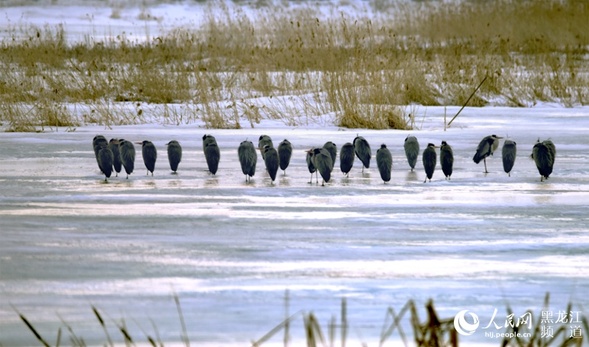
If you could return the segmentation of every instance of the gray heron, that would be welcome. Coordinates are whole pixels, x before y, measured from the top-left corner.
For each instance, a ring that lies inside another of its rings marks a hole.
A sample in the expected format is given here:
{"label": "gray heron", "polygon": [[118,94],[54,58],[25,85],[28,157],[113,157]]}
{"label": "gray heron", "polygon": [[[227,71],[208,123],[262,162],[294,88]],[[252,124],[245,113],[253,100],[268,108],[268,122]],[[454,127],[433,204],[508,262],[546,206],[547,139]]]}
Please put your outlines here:
{"label": "gray heron", "polygon": [[127,180],[129,176],[134,170],[134,165],[136,154],[135,148],[132,142],[120,138],[119,143],[119,147],[121,162],[127,174]]}
{"label": "gray heron", "polygon": [[364,172],[364,168],[370,168],[371,153],[371,149],[369,144],[367,140],[361,136],[357,136],[353,141],[354,149],[356,154],[363,164],[362,172]]}
{"label": "gray heron", "polygon": [[441,167],[446,179],[449,181],[453,172],[453,164],[454,160],[452,146],[448,145],[446,141],[442,141],[440,148],[440,159]]}
{"label": "gray heron", "polygon": [[484,161],[485,171],[483,172],[488,173],[486,162],[486,157],[493,155],[494,151],[498,148],[499,143],[499,139],[503,138],[493,134],[485,137],[482,139],[478,146],[475,154],[473,160],[477,165],[482,160]]}
{"label": "gray heron", "polygon": [[218,146],[216,141],[208,141],[203,149],[208,169],[211,174],[215,175],[218,170],[219,163],[220,159],[220,150]]}
{"label": "gray heron", "polygon": [[516,158],[517,149],[516,146],[516,142],[508,139],[507,138],[504,142],[502,150],[502,159],[504,171],[508,174],[510,178],[510,173],[514,165]]}
{"label": "gray heron", "polygon": [[426,148],[423,152],[422,158],[423,164],[426,174],[426,178],[424,181],[425,184],[429,178],[430,183],[431,182],[437,161],[437,154],[435,148],[437,148],[433,143],[429,143]]}
{"label": "gray heron", "polygon": [[379,172],[382,179],[385,183],[391,181],[392,160],[392,156],[385,144],[381,144],[381,147],[377,150],[376,155],[376,161]]}
{"label": "gray heron", "polygon": [[108,146],[108,140],[102,135],[96,135],[93,139],[92,144],[95,155],[95,158],[98,165],[100,167],[98,154],[100,150],[103,146]]}
{"label": "gray heron", "polygon": [[328,151],[330,155],[332,160],[331,171],[333,171],[333,167],[334,167],[337,155],[337,146],[331,141],[329,141],[324,144],[323,148],[327,150]]}
{"label": "gray heron", "polygon": [[554,144],[551,140],[546,140],[541,142],[539,141],[534,145],[532,153],[532,158],[533,158],[539,173],[541,176],[541,182],[548,178],[552,173],[555,159],[556,155],[556,150]]}
{"label": "gray heron", "polygon": [[182,148],[178,141],[174,140],[173,140],[167,143],[167,151],[169,164],[172,171],[175,175],[177,172],[177,170],[182,158]]}
{"label": "gray heron", "polygon": [[355,157],[354,146],[352,143],[348,142],[343,145],[340,150],[340,169],[347,177],[353,166],[354,161]]}
{"label": "gray heron", "polygon": [[416,137],[411,135],[408,135],[404,142],[404,149],[405,153],[408,163],[411,168],[411,172],[414,169],[419,155],[420,149],[418,141]]}
{"label": "gray heron", "polygon": [[286,174],[285,171],[288,167],[289,166],[292,154],[292,149],[293,151],[292,144],[286,139],[278,144],[277,153],[278,151],[280,169],[284,171],[284,174]]}
{"label": "gray heron", "polygon": [[144,164],[148,171],[147,173],[148,175],[150,171],[152,176],[155,168],[155,164],[157,159],[157,151],[155,145],[151,141],[145,140],[144,141],[137,143],[142,145],[142,155]]}
{"label": "gray heron", "polygon": [[268,173],[273,183],[275,181],[278,169],[279,169],[279,159],[278,155],[277,150],[269,145],[265,145],[263,149],[265,166]]}
{"label": "gray heron", "polygon": [[241,142],[238,148],[238,156],[243,174],[246,176],[246,182],[251,181],[251,177],[255,175],[256,166],[257,162],[257,154],[254,146],[251,141],[246,140],[246,141]]}
{"label": "gray heron", "polygon": [[332,158],[331,160],[331,155],[327,149],[323,148],[315,148],[311,150],[310,149],[312,160],[317,172],[321,175],[323,180],[322,185],[323,186],[330,180],[331,176],[331,171],[333,167]]}
{"label": "gray heron", "polygon": [[120,173],[122,168],[122,164],[121,160],[119,147],[120,143],[119,139],[112,138],[109,142],[108,146],[109,148],[113,154],[113,167],[117,177],[118,177],[118,173]]}
{"label": "gray heron", "polygon": [[259,138],[258,144],[258,148],[260,151],[262,155],[262,158],[265,159],[265,146],[270,146],[268,147],[274,148],[272,140],[270,136],[266,135],[261,135]]}
{"label": "gray heron", "polygon": [[98,159],[100,170],[104,173],[105,177],[105,182],[107,182],[107,179],[110,178],[113,170],[113,154],[111,150],[108,146],[104,146],[103,144],[98,153]]}

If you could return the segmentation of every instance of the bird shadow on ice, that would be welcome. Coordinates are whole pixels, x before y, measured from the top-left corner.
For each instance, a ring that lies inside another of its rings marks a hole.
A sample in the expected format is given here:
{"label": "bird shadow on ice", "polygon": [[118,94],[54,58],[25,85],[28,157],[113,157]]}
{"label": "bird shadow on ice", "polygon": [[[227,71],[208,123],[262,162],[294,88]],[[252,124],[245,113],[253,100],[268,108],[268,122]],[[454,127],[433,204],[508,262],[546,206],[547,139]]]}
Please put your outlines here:
{"label": "bird shadow on ice", "polygon": [[288,176],[284,175],[280,178],[280,182],[279,180],[281,186],[287,186],[287,187],[291,185]]}
{"label": "bird shadow on ice", "polygon": [[406,182],[417,181],[418,179],[417,173],[414,169],[413,171],[408,171],[406,176],[405,179]]}
{"label": "bird shadow on ice", "polygon": [[219,184],[218,178],[215,176],[213,176],[206,179],[204,185],[206,187],[217,187]]}

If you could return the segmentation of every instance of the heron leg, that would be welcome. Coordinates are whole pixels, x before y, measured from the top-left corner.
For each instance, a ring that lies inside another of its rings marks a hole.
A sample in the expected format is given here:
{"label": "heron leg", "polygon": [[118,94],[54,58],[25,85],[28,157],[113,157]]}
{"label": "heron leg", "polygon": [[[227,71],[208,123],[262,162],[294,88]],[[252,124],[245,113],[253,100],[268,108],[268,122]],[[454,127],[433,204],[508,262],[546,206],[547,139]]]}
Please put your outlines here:
{"label": "heron leg", "polygon": [[486,163],[486,158],[484,158],[483,161],[484,161],[484,165],[485,169],[484,173],[488,173]]}

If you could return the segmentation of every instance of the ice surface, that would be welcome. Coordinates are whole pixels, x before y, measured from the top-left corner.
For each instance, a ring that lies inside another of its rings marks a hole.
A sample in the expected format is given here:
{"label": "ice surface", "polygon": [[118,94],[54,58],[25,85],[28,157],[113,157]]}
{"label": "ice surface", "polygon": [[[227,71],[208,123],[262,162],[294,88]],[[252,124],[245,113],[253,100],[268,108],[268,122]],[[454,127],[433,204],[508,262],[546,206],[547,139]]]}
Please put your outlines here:
{"label": "ice surface", "polygon": [[[496,307],[502,315],[508,302],[515,313],[541,309],[545,292],[550,292],[552,309],[564,309],[570,300],[580,309],[588,304],[585,294],[589,290],[587,210],[589,203],[587,164],[589,108],[566,109],[544,106],[530,109],[467,108],[448,131],[443,132],[443,108],[429,107],[421,131],[374,131],[328,127],[291,128],[260,125],[257,129],[223,130],[153,125],[115,127],[111,130],[89,125],[72,132],[59,131],[34,134],[0,133],[0,215],[2,227],[0,250],[0,342],[4,345],[35,345],[33,336],[19,319],[14,308],[28,317],[44,336],[55,336],[61,317],[91,344],[104,343],[104,335],[90,309],[93,304],[113,320],[124,319],[134,336],[153,335],[150,319],[155,322],[165,343],[180,342],[180,327],[172,293],[179,295],[192,341],[217,345],[239,344],[261,337],[284,318],[284,291],[290,290],[290,311],[314,311],[324,323],[339,312],[340,298],[347,298],[349,319],[358,335],[349,337],[366,341],[378,339],[387,306],[398,310],[411,298],[421,307],[432,297],[441,316],[450,318],[460,310],[471,309],[487,321]],[[333,180],[325,187],[309,182],[304,150],[331,140],[339,146],[353,139],[358,132],[375,147],[384,142],[393,153],[393,178],[389,184],[383,184],[374,166],[362,173],[357,160],[349,179],[339,173],[337,162]],[[90,141],[97,133],[139,141],[150,138],[157,146],[159,155],[154,177],[146,176],[139,154],[135,171],[128,180],[122,175],[105,183],[97,167]],[[262,133],[278,141],[287,137],[295,147],[291,166],[272,185],[260,159],[252,183],[246,183],[237,160],[237,145],[247,137],[255,142]],[[402,149],[403,139],[411,132],[422,143],[447,141],[454,149],[455,167],[451,182],[443,179],[439,165],[431,183],[423,183],[424,173],[420,161],[414,173],[410,172]],[[471,160],[479,140],[491,132],[517,141],[518,155],[511,178],[504,173],[498,156],[488,159],[489,175]],[[542,183],[529,153],[537,138],[551,138],[558,148],[554,174]],[[222,150],[221,165],[216,177],[206,171],[201,139],[204,133],[214,134]],[[178,176],[170,174],[164,143],[176,138],[185,149]],[[490,342],[481,333],[461,340],[474,343]],[[293,339],[302,338],[302,327],[292,332]]]}

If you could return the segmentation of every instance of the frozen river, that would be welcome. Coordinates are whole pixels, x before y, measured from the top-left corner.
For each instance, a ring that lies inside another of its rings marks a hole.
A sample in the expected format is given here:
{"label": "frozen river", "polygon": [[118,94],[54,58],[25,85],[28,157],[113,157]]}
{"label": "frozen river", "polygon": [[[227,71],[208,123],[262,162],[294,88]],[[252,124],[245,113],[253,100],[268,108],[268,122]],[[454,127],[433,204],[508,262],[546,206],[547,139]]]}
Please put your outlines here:
{"label": "frozen river", "polygon": [[[501,324],[508,303],[519,316],[529,309],[539,314],[546,291],[551,293],[551,311],[564,310],[569,300],[579,312],[588,307],[589,277],[589,110],[539,107],[535,109],[486,108],[465,110],[448,132],[441,128],[442,109],[429,108],[421,131],[388,131],[343,130],[332,127],[289,128],[277,126],[237,130],[208,130],[192,126],[80,127],[74,132],[0,133],[0,346],[39,345],[16,311],[25,315],[48,341],[54,341],[62,318],[89,344],[103,345],[106,337],[91,309],[93,304],[106,318],[113,340],[123,341],[113,322],[124,323],[138,342],[155,335],[152,320],[166,345],[180,343],[181,327],[173,296],[175,292],[180,300],[190,341],[197,345],[244,345],[262,336],[283,319],[285,290],[290,291],[290,314],[299,310],[314,311],[325,327],[332,315],[339,316],[341,298],[348,298],[349,339],[376,343],[388,306],[398,310],[413,298],[421,310],[430,297],[441,317],[450,318],[465,308],[478,314],[485,325],[496,307]],[[384,185],[373,162],[364,174],[357,159],[349,179],[340,174],[338,159],[333,181],[325,187],[310,184],[304,150],[331,140],[338,146],[352,141],[358,131],[370,142],[373,152],[384,142],[393,153],[393,180]],[[159,154],[154,177],[146,176],[139,149],[135,173],[127,180],[122,176],[104,183],[96,164],[90,140],[97,134],[137,141],[148,139],[155,143]],[[247,184],[237,162],[237,145],[247,137],[255,143],[261,134],[269,134],[276,143],[287,137],[295,148],[290,168],[272,186],[259,156],[254,180]],[[454,148],[455,164],[452,181],[444,181],[439,165],[431,183],[423,184],[424,174],[420,158],[415,172],[410,172],[401,145],[409,133],[418,137],[421,147],[446,140]],[[518,143],[518,155],[511,178],[502,171],[500,150],[488,160],[489,174],[471,160],[480,138],[493,133],[513,139]],[[558,149],[554,174],[543,183],[529,155],[538,137],[552,139]],[[206,172],[201,139],[206,132],[215,135],[222,151],[219,172],[215,177]],[[184,146],[184,157],[177,176],[170,173],[164,144],[174,138]],[[480,331],[460,341],[497,344]],[[291,330],[293,341],[304,338],[300,319]]]}

